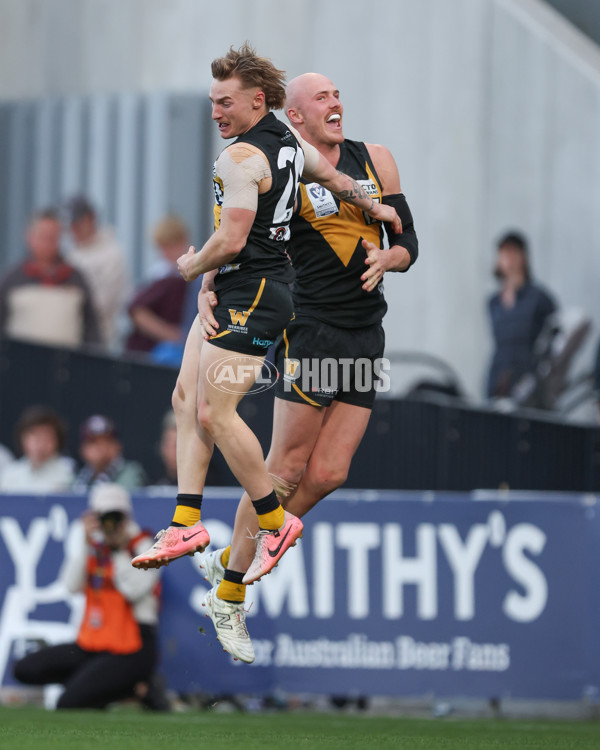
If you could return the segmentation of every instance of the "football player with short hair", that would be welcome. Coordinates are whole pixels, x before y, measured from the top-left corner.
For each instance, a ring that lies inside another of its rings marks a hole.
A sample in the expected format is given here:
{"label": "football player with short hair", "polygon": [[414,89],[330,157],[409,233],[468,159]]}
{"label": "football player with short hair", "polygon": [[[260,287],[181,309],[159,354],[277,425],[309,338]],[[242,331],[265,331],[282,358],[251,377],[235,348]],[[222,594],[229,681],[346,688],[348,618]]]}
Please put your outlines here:
{"label": "football player with short hair", "polygon": [[[382,319],[387,309],[381,282],[386,271],[407,271],[417,258],[418,244],[412,216],[401,187],[396,162],[387,147],[344,139],[343,130],[343,109],[337,87],[323,75],[308,73],[291,80],[287,87],[286,110],[289,120],[305,141],[316,147],[331,165],[355,178],[370,196],[394,209],[403,221],[401,234],[390,224],[373,219],[357,207],[338,202],[329,190],[307,178],[301,181],[296,211],[291,221],[291,241],[288,249],[296,274],[293,289],[295,315],[278,340],[274,359],[281,375],[276,386],[272,439],[267,464],[275,490],[286,511],[301,517],[323,498],[345,482],[350,463],[367,427],[375,396],[384,345]],[[246,530],[260,534],[248,495],[244,495],[238,508],[231,548],[210,553],[203,563],[211,583],[223,576],[223,564],[237,570],[248,570],[253,558],[253,545]],[[207,337],[222,329],[212,312],[218,296],[204,284],[199,303],[201,331]],[[322,373],[321,363],[327,358],[337,361],[336,383],[320,383],[302,376],[308,365],[313,373]],[[370,362],[370,387],[364,388],[356,362]],[[383,230],[387,233],[389,248],[383,246]]]}

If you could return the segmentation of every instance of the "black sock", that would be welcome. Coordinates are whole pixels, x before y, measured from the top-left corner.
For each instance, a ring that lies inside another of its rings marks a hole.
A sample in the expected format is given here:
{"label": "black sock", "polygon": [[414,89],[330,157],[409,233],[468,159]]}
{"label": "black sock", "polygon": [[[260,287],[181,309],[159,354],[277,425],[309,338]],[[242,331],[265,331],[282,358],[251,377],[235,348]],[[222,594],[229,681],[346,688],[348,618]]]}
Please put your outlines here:
{"label": "black sock", "polygon": [[229,581],[236,584],[242,584],[244,575],[246,575],[242,572],[235,571],[227,568],[224,573],[223,580]]}
{"label": "black sock", "polygon": [[252,502],[257,515],[262,515],[278,509],[280,507],[280,503],[274,490],[270,494],[263,498]]}

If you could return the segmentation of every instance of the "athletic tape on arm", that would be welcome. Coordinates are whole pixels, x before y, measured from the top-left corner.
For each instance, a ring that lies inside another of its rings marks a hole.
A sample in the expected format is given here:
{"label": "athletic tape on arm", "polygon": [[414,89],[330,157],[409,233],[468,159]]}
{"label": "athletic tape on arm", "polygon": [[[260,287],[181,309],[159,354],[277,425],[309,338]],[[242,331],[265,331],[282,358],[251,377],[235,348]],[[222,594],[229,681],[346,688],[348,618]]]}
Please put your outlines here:
{"label": "athletic tape on arm", "polygon": [[395,245],[406,248],[410,256],[411,262],[404,272],[413,265],[418,256],[418,240],[414,226],[412,215],[404,194],[399,192],[399,194],[387,195],[383,196],[382,203],[392,206],[396,211],[402,222],[403,232],[400,234],[396,234],[389,223],[384,222],[384,224],[390,247]]}
{"label": "athletic tape on arm", "polygon": [[252,154],[238,163],[233,160],[226,149],[221,154],[217,160],[215,167],[217,176],[223,181],[223,208],[243,208],[256,212],[258,199],[258,186],[260,181],[271,176],[271,170],[263,157],[257,153]]}

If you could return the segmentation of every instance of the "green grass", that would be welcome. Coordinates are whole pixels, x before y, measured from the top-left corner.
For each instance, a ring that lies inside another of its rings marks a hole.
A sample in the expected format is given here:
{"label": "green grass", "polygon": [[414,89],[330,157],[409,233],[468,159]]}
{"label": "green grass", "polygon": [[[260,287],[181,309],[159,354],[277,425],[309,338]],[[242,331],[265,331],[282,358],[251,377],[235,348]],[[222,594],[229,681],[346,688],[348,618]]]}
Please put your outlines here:
{"label": "green grass", "polygon": [[305,713],[248,715],[244,714],[213,714],[209,712],[178,714],[153,714],[136,711],[82,712],[47,712],[38,708],[0,708],[0,749],[5,750],[202,750],[252,750],[300,748],[333,748],[343,750],[381,750],[385,748],[436,749],[456,748],[462,750],[496,748],[548,748],[564,750],[600,750],[600,724],[586,722],[383,718],[379,717]]}

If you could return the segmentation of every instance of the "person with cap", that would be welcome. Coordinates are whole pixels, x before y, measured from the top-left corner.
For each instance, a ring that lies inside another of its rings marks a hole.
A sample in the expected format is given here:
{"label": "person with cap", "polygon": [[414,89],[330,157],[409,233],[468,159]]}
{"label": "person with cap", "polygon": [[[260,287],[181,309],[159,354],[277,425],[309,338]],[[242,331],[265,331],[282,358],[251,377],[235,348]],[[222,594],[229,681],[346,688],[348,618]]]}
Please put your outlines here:
{"label": "person with cap", "polygon": [[535,344],[547,320],[557,309],[555,301],[544,289],[532,280],[528,256],[527,239],[520,232],[512,231],[502,236],[497,244],[497,256],[494,274],[501,284],[501,289],[489,299],[488,309],[495,346],[489,370],[486,391],[488,398],[510,397],[513,390],[523,376],[535,370]]}
{"label": "person with cap", "polygon": [[123,447],[115,423],[107,416],[97,414],[89,417],[81,424],[79,450],[84,463],[75,478],[72,489],[79,492],[85,491],[91,487],[104,482],[112,482],[130,490],[147,485],[147,478],[143,468],[138,462],[126,460],[123,455]]}
{"label": "person with cap", "polygon": [[0,492],[9,493],[44,493],[61,492],[69,489],[74,477],[74,463],[72,459],[62,454],[66,441],[66,431],[62,420],[51,408],[41,405],[32,405],[24,410],[18,419],[15,429],[15,443],[20,457],[5,464],[0,475]]}
{"label": "person with cap", "polygon": [[158,694],[157,681],[153,676],[157,661],[157,631],[160,591],[160,573],[157,569],[144,574],[131,567],[132,557],[152,539],[152,534],[141,529],[134,519],[130,495],[123,487],[109,482],[94,487],[90,493],[89,508],[82,516],[79,536],[74,540],[61,571],[61,578],[70,593],[84,592],[85,598],[84,615],[74,642],[46,647],[27,655],[14,665],[14,675],[20,682],[30,685],[63,684],[65,688],[57,703],[57,708],[104,708],[110,703],[130,697],[139,697],[147,707],[166,710],[168,706],[164,697]]}
{"label": "person with cap", "polygon": [[112,349],[118,345],[119,314],[125,319],[124,308],[131,289],[130,275],[123,249],[116,239],[113,228],[107,227],[98,227],[97,211],[84,195],[75,195],[66,204],[67,219],[73,243],[69,261],[82,273],[90,288],[99,323],[102,344]]}

